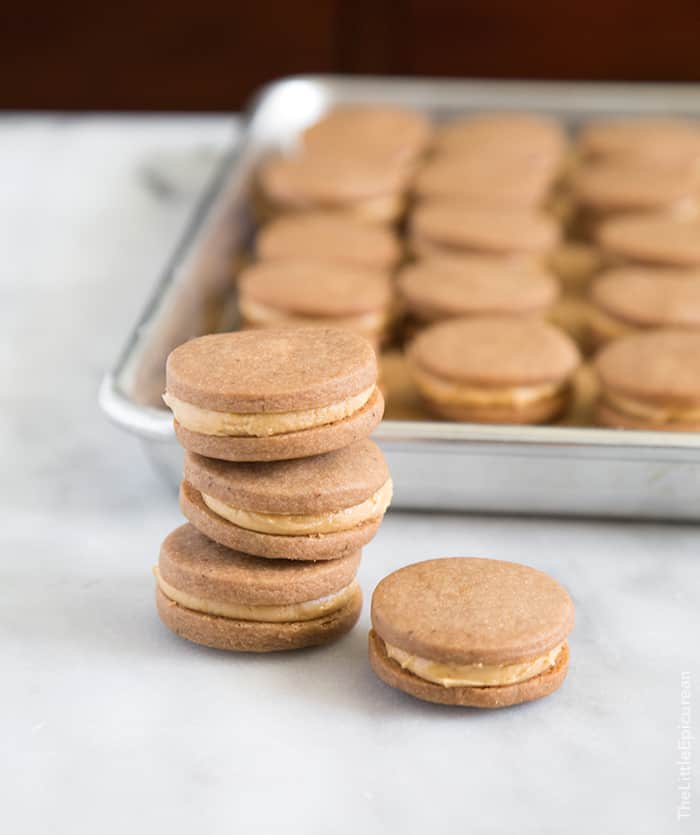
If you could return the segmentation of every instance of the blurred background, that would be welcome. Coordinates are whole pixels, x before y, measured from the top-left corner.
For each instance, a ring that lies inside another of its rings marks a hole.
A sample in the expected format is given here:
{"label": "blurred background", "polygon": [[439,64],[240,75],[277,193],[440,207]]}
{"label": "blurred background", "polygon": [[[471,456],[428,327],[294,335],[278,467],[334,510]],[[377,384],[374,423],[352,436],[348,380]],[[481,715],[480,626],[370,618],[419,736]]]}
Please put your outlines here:
{"label": "blurred background", "polygon": [[323,72],[508,78],[688,81],[700,81],[699,39],[700,5],[696,0],[668,0],[662,3],[642,0],[592,0],[575,2],[507,0],[294,0],[258,0],[252,4],[222,0],[172,0],[168,3],[130,0],[109,5],[83,0],[40,3],[9,5],[3,10],[0,43],[4,72],[0,73],[0,107],[7,109],[111,110],[236,110],[244,106],[253,92],[267,81],[294,73]]}

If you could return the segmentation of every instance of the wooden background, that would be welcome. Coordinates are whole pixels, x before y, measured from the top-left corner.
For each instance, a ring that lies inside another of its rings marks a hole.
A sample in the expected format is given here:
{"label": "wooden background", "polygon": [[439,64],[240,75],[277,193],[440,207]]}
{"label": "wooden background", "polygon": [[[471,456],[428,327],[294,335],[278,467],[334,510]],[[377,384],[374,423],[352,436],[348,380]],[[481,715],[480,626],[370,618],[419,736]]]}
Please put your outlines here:
{"label": "wooden background", "polygon": [[699,81],[700,77],[700,0],[473,0],[286,0],[170,0],[166,2],[67,0],[60,2],[13,3],[0,13],[0,108],[170,110],[228,110],[241,108],[255,89],[274,78],[294,73],[327,72],[487,77]]}

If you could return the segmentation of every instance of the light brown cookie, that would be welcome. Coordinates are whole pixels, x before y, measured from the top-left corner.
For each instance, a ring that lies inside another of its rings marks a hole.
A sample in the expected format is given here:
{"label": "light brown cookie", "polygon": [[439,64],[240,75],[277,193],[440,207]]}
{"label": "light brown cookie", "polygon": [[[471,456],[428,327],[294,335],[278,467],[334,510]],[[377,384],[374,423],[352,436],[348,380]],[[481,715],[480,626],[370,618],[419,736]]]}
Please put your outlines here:
{"label": "light brown cookie", "polygon": [[371,613],[370,658],[375,672],[386,683],[416,697],[430,701],[476,707],[502,707],[548,695],[562,683],[568,666],[567,637],[574,625],[574,606],[567,592],[554,579],[528,566],[488,559],[459,557],[430,560],[402,568],[382,580],[373,592]]}
{"label": "light brown cookie", "polygon": [[301,560],[335,559],[365,545],[375,533],[391,500],[392,486],[388,468],[379,448],[370,440],[363,440],[337,451],[302,459],[264,463],[238,463],[219,461],[188,453],[185,458],[184,479],[181,491],[181,508],[190,522],[209,537],[229,547],[262,557]]}
{"label": "light brown cookie", "polygon": [[700,333],[680,330],[651,330],[621,338],[607,345],[595,358],[595,367],[602,391],[596,418],[600,424],[614,428],[649,429],[672,431],[700,431]]}
{"label": "light brown cookie", "polygon": [[591,299],[594,305],[591,321],[591,330],[594,343],[599,346],[639,330],[654,328],[672,328],[700,330],[700,270],[681,270],[628,267],[608,271],[594,281],[591,288]]}
{"label": "light brown cookie", "polygon": [[359,551],[333,562],[299,563],[277,560],[260,560],[214,543],[189,525],[183,525],[168,536],[162,544],[158,566],[154,569],[158,612],[164,624],[178,635],[199,644],[227,650],[261,652],[300,648],[329,642],[350,630],[359,616],[362,599],[355,577],[360,558]]}
{"label": "light brown cookie", "polygon": [[564,412],[569,401],[571,380],[580,362],[579,352],[568,336],[552,325],[538,320],[513,317],[481,317],[469,319],[454,319],[429,327],[418,336],[408,349],[408,358],[415,382],[427,406],[434,414],[452,420],[497,423],[541,423],[554,419]]}
{"label": "light brown cookie", "polygon": [[412,189],[418,200],[460,199],[478,208],[531,210],[543,205],[553,181],[555,172],[546,160],[528,160],[527,165],[523,159],[506,157],[487,149],[463,157],[447,154],[438,155],[425,164],[417,173],[414,179]]}
{"label": "light brown cookie", "polygon": [[543,316],[559,295],[559,287],[555,278],[541,269],[525,268],[496,259],[465,257],[461,259],[426,259],[405,267],[398,276],[397,286],[405,310],[420,322],[432,322],[459,316],[467,317],[489,315]]}
{"label": "light brown cookie", "polygon": [[349,215],[331,212],[303,212],[296,214],[284,215],[266,225],[258,232],[255,243],[255,249],[258,259],[266,261],[277,260],[315,259],[326,262],[331,261],[379,270],[389,270],[395,268],[402,256],[402,247],[397,237],[389,228],[365,223]]}
{"label": "light brown cookie", "polygon": [[302,146],[311,151],[341,153],[347,157],[368,156],[379,160],[385,164],[409,164],[425,152],[432,138],[433,130],[431,122],[424,114],[411,109],[387,105],[348,105],[334,108],[302,132],[301,138]]}
{"label": "light brown cookie", "polygon": [[292,329],[248,331],[204,336],[177,347],[167,359],[165,401],[174,412],[176,437],[187,450],[223,460],[261,461],[303,457],[337,449],[369,435],[382,418],[383,399],[376,385],[377,369],[376,356],[368,341],[350,331],[320,327]]}
{"label": "light brown cookie", "polygon": [[632,164],[663,168],[684,166],[692,170],[700,161],[700,130],[696,123],[681,118],[644,118],[601,120],[591,122],[580,131],[577,144],[580,154],[587,158],[611,160],[621,164]]}
{"label": "light brown cookie", "polygon": [[456,200],[426,202],[417,207],[410,220],[409,242],[415,254],[427,257],[434,255],[484,255],[532,260],[543,259],[559,241],[559,225],[545,214],[532,211],[501,210],[477,208],[471,204]]}
{"label": "light brown cookie", "polygon": [[664,217],[630,215],[609,220],[602,224],[598,234],[598,240],[607,262],[615,265],[630,263],[645,265],[690,268],[700,267],[700,221],[692,220],[681,222]]}
{"label": "light brown cookie", "polygon": [[435,146],[439,152],[456,156],[472,155],[487,151],[494,156],[517,161],[526,164],[544,160],[554,168],[560,164],[567,147],[567,138],[560,124],[557,120],[531,113],[504,112],[474,114],[446,122],[436,131]]}
{"label": "light brown cookie", "polygon": [[404,192],[408,186],[410,173],[403,165],[387,165],[382,159],[369,156],[349,156],[340,152],[300,152],[294,155],[273,157],[264,162],[259,172],[259,190],[267,214],[295,210],[329,210],[342,211],[368,222],[391,223],[401,215],[405,206]]}
{"label": "light brown cookie", "polygon": [[239,309],[246,327],[265,328],[287,326],[322,325],[345,328],[361,334],[377,347],[389,326],[393,289],[389,273],[351,265],[325,261],[296,259],[256,263],[244,270],[239,277]]}

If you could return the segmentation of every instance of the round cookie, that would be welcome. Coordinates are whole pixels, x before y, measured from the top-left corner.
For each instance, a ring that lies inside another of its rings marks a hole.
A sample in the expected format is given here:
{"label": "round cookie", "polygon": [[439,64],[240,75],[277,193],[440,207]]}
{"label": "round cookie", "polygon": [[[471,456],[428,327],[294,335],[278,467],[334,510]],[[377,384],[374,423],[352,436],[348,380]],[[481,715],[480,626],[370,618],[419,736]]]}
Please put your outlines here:
{"label": "round cookie", "polygon": [[296,560],[332,560],[359,549],[370,541],[377,531],[391,499],[392,484],[388,468],[379,448],[370,440],[363,440],[339,450],[310,458],[264,463],[237,463],[220,461],[189,453],[185,456],[184,477],[180,497],[181,509],[190,522],[204,534],[225,546],[263,557]]}
{"label": "round cookie", "polygon": [[533,268],[523,268],[495,259],[472,257],[457,259],[430,259],[417,262],[404,268],[399,275],[397,285],[405,310],[418,321],[429,322],[460,316],[507,315],[543,315],[556,300],[559,293],[557,281],[544,271]]}
{"label": "round cookie", "polygon": [[410,241],[413,251],[419,256],[473,254],[534,260],[541,259],[554,247],[559,237],[558,225],[546,215],[532,211],[499,210],[478,208],[467,202],[452,200],[427,202],[418,206],[412,216],[410,226]]}
{"label": "round cookie", "polygon": [[506,112],[493,112],[467,116],[447,122],[437,132],[435,144],[438,151],[452,155],[474,154],[486,150],[493,155],[506,159],[514,159],[524,164],[538,160],[548,161],[553,168],[558,165],[566,149],[567,141],[560,124],[554,119],[530,113]]}
{"label": "round cookie", "polygon": [[361,155],[376,158],[386,164],[402,164],[411,162],[425,151],[432,137],[432,125],[426,116],[414,110],[387,105],[349,105],[333,109],[303,131],[301,138],[302,146],[313,151],[343,153],[350,157]]}
{"label": "round cookie", "polygon": [[655,217],[634,215],[612,219],[602,225],[598,234],[599,243],[608,262],[615,263],[633,263],[673,267],[700,267],[700,220],[690,220],[682,222],[664,217]]}
{"label": "round cookie", "polygon": [[239,309],[246,327],[274,327],[312,324],[346,328],[361,334],[377,346],[388,326],[393,290],[389,274],[352,265],[323,261],[297,259],[285,261],[259,262],[247,268],[239,276]]}
{"label": "round cookie", "polygon": [[599,345],[641,329],[658,328],[682,328],[700,330],[700,270],[691,271],[627,267],[609,271],[596,279],[591,286],[591,299],[595,307],[592,313],[591,329],[594,342]]}
{"label": "round cookie", "polygon": [[384,400],[376,386],[377,370],[376,355],[368,341],[350,331],[317,327],[244,331],[199,337],[172,350],[166,365],[166,392],[163,398],[174,414],[176,436],[185,449],[213,458],[235,461],[263,461],[299,458],[338,449],[369,435],[382,418]]}
{"label": "round cookie", "polygon": [[514,317],[480,317],[454,319],[431,326],[422,332],[409,347],[408,358],[415,383],[428,409],[438,416],[451,420],[493,423],[543,423],[554,419],[564,412],[569,400],[572,377],[580,362],[579,350],[569,337],[553,325],[539,320]]}
{"label": "round cookie", "polygon": [[447,704],[478,707],[503,707],[546,696],[558,688],[565,677],[568,665],[567,637],[574,625],[574,606],[566,590],[546,574],[525,565],[481,558],[455,557],[430,560],[407,566],[384,578],[373,591],[371,612],[370,659],[374,671],[385,683],[423,700]]}
{"label": "round cookie", "polygon": [[393,232],[380,226],[365,223],[350,216],[332,212],[303,212],[303,213],[284,215],[266,225],[258,232],[255,243],[255,249],[258,260],[295,260],[300,258],[333,261],[380,270],[389,270],[395,267],[401,259],[402,253],[400,242]]}
{"label": "round cookie", "polygon": [[617,428],[677,431],[700,431],[700,333],[680,330],[652,330],[616,340],[605,347],[595,358],[595,369],[599,380],[601,392],[596,420],[602,425]]}
{"label": "round cookie", "polygon": [[553,172],[551,166],[534,161],[524,164],[523,160],[506,158],[488,151],[481,151],[466,157],[456,157],[448,155],[437,156],[422,167],[414,179],[413,190],[419,199],[437,200],[444,199],[459,199],[481,208],[497,209],[501,208],[527,210],[536,208],[543,203],[553,180]]}
{"label": "round cookie", "polygon": [[700,161],[700,131],[695,123],[683,119],[663,118],[639,118],[594,121],[584,127],[578,136],[578,147],[582,156],[590,158],[613,160],[622,164],[642,164],[654,167],[681,167],[694,168]]}
{"label": "round cookie", "polygon": [[346,212],[364,221],[384,223],[394,222],[403,211],[405,204],[403,193],[408,184],[409,172],[402,166],[387,166],[381,159],[361,156],[350,156],[334,152],[307,152],[289,156],[272,157],[263,164],[259,173],[259,185],[265,213],[294,210],[326,209]]}
{"label": "round cookie", "polygon": [[327,643],[348,632],[358,620],[362,601],[361,591],[355,579],[360,559],[359,550],[333,562],[297,563],[280,560],[262,560],[218,545],[187,524],[173,531],[162,544],[158,565],[155,569],[157,610],[164,624],[181,637],[206,646],[233,651],[260,652],[294,649]]}
{"label": "round cookie", "polygon": [[597,163],[580,167],[571,179],[571,189],[575,200],[584,208],[601,216],[606,214],[632,212],[664,212],[677,217],[697,212],[697,186],[685,171],[673,170],[663,170],[610,163]]}

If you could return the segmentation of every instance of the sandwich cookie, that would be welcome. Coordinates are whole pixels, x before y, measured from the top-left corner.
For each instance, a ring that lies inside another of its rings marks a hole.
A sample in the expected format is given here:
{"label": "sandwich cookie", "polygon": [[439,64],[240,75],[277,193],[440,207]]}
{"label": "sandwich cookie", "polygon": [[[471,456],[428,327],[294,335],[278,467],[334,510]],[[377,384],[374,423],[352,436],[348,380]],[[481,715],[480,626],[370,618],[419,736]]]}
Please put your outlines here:
{"label": "sandwich cookie", "polygon": [[598,163],[581,167],[571,179],[571,191],[578,208],[575,223],[579,232],[587,234],[594,232],[600,222],[614,215],[634,213],[652,213],[676,220],[686,220],[698,216],[698,184],[683,169],[656,169],[645,166],[632,166],[628,164]]}
{"label": "sandwich cookie", "polygon": [[369,156],[350,156],[335,152],[315,152],[309,151],[290,156],[273,157],[264,163],[259,173],[259,181],[262,203],[262,214],[268,215],[286,211],[318,209],[342,211],[366,222],[391,223],[401,215],[405,207],[405,193],[411,173],[403,166],[386,164],[382,159]]}
{"label": "sandwich cookie", "polygon": [[490,208],[533,209],[544,203],[552,184],[554,172],[549,164],[536,160],[526,162],[519,159],[504,158],[489,151],[482,151],[465,157],[447,155],[437,156],[423,166],[414,179],[413,190],[418,199],[459,199],[472,204],[476,207]]}
{"label": "sandwich cookie", "polygon": [[635,263],[645,265],[676,267],[700,267],[700,220],[690,220],[683,222],[663,217],[655,217],[634,215],[612,219],[603,223],[597,236],[606,262],[610,264]]}
{"label": "sandwich cookie", "polygon": [[428,118],[419,112],[405,108],[383,105],[350,105],[333,109],[305,130],[300,137],[304,148],[317,152],[341,153],[348,157],[367,156],[380,160],[385,164],[402,165],[412,162],[425,152],[432,138],[433,128]]}
{"label": "sandwich cookie", "polygon": [[595,344],[602,345],[612,340],[640,330],[652,328],[672,328],[700,330],[700,270],[691,271],[627,267],[610,271],[596,279],[591,288],[591,298],[594,305],[591,320],[591,332]]}
{"label": "sandwich cookie", "polygon": [[381,226],[364,223],[349,215],[330,212],[303,212],[298,214],[283,215],[265,226],[258,232],[255,243],[256,254],[259,261],[309,259],[338,262],[378,270],[392,270],[402,258],[402,248],[396,235],[388,229]]}
{"label": "sandwich cookie", "polygon": [[530,211],[501,210],[478,208],[467,202],[451,200],[429,202],[419,205],[413,213],[410,224],[410,244],[415,254],[422,257],[441,256],[479,255],[512,259],[539,265],[559,240],[559,227],[553,220],[542,213]]}
{"label": "sandwich cookie", "polygon": [[382,418],[384,400],[376,385],[377,373],[376,355],[369,342],[351,331],[319,327],[311,328],[245,331],[203,336],[179,346],[169,355],[166,366],[166,392],[162,398],[173,412],[176,437],[185,449],[214,458],[233,461],[263,461],[299,458],[339,449],[369,435]]}
{"label": "sandwich cookie", "polygon": [[700,431],[700,333],[676,330],[653,330],[621,338],[607,345],[595,358],[595,368],[599,379],[601,394],[597,411],[597,422],[603,426],[643,430]]}
{"label": "sandwich cookie", "polygon": [[415,383],[429,410],[440,417],[458,421],[494,423],[542,423],[553,420],[565,411],[570,397],[571,381],[580,361],[578,349],[567,335],[554,326],[538,320],[513,317],[482,317],[469,319],[454,319],[431,326],[418,335],[408,349],[408,357]]}
{"label": "sandwich cookie", "polygon": [[265,652],[296,649],[328,643],[347,633],[355,624],[361,611],[362,593],[355,578],[360,559],[359,550],[333,562],[297,563],[280,560],[261,560],[216,544],[186,523],[171,533],[162,544],[158,564],[155,568],[157,609],[162,622],[174,633],[198,644],[220,649],[245,652]]}
{"label": "sandwich cookie", "polygon": [[420,323],[433,322],[460,316],[506,315],[523,316],[542,316],[557,298],[559,293],[557,279],[542,270],[532,267],[525,268],[495,259],[472,257],[457,259],[427,259],[406,267],[400,272],[397,285],[405,310]]}
{"label": "sandwich cookie", "polygon": [[185,456],[184,477],[180,493],[180,505],[184,514],[197,529],[222,545],[262,557],[295,560],[320,560],[337,559],[357,550],[369,542],[376,533],[391,499],[392,483],[384,458],[376,445],[368,440],[363,440],[337,451],[298,460],[258,463],[237,463],[220,461],[189,453]]}
{"label": "sandwich cookie", "polygon": [[569,656],[567,638],[574,625],[574,606],[566,590],[548,575],[525,565],[479,558],[456,557],[430,560],[403,567],[382,580],[373,593],[371,610],[372,630],[369,637],[369,658],[376,675],[388,685],[422,700],[446,704],[487,708],[505,707],[549,695],[561,685],[567,673]]}
{"label": "sandwich cookie", "polygon": [[688,171],[696,170],[700,159],[700,130],[695,123],[681,119],[663,118],[640,119],[599,120],[586,125],[579,134],[578,147],[580,154],[585,158],[609,160],[622,164],[643,165],[662,168],[685,167]]}
{"label": "sandwich cookie", "polygon": [[307,260],[281,261],[258,262],[242,272],[239,278],[239,308],[245,327],[265,328],[287,326],[322,325],[349,329],[361,334],[377,347],[389,324],[393,287],[387,272],[381,272],[347,264]]}
{"label": "sandwich cookie", "polygon": [[494,112],[474,115],[450,121],[437,130],[435,145],[438,152],[455,156],[471,155],[488,151],[491,155],[520,162],[524,165],[546,161],[553,170],[558,167],[566,151],[567,139],[559,123],[553,119],[528,113],[506,112],[498,113]]}

